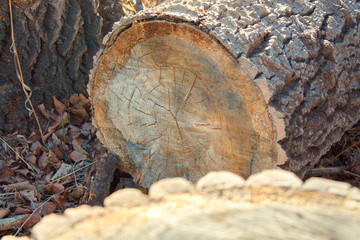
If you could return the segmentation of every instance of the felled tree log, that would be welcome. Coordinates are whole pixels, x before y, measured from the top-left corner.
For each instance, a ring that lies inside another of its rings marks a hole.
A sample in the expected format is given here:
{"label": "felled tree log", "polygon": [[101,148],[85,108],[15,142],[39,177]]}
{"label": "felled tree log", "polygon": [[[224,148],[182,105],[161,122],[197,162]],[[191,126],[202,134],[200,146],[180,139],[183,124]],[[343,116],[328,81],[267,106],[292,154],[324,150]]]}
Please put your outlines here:
{"label": "felled tree log", "polygon": [[160,178],[182,176],[194,181],[210,170],[227,170],[246,176],[265,168],[282,167],[303,176],[319,159],[342,134],[360,118],[359,65],[360,58],[359,41],[359,3],[352,1],[323,0],[317,1],[298,0],[294,1],[229,1],[172,1],[122,20],[114,25],[113,32],[104,39],[105,48],[99,53],[89,90],[94,108],[94,118],[102,142],[121,157],[120,167],[134,176],[138,183],[147,186]]}
{"label": "felled tree log", "polygon": [[[56,95],[60,98],[68,97],[73,93],[85,93],[89,72],[93,65],[93,57],[99,49],[102,37],[111,29],[111,25],[122,16],[121,7],[109,0],[81,0],[32,0],[26,1],[12,0],[14,30],[15,40],[21,64],[25,82],[32,90],[32,100],[34,104],[51,102],[52,96]],[[24,107],[25,98],[19,81],[16,75],[11,37],[9,0],[0,0],[0,135],[15,131],[26,132],[31,125],[27,126],[28,120],[28,113]]]}
{"label": "felled tree log", "polygon": [[[189,239],[193,240],[256,239],[271,239],[284,240],[292,239],[303,240],[308,239],[325,240],[329,239],[338,240],[358,240],[360,232],[360,190],[345,183],[319,178],[310,178],[304,183],[292,173],[279,170],[268,170],[249,177],[246,181],[237,175],[227,172],[213,172],[200,179],[195,185],[181,178],[164,179],[152,185],[147,196],[137,189],[123,189],[107,197],[104,202],[105,207],[91,207],[86,205],[65,210],[63,215],[52,214],[44,217],[33,229],[31,237],[25,239],[42,240],[94,239],[111,240],[121,239],[134,240],[178,240]],[[2,240],[25,240],[6,235]]]}

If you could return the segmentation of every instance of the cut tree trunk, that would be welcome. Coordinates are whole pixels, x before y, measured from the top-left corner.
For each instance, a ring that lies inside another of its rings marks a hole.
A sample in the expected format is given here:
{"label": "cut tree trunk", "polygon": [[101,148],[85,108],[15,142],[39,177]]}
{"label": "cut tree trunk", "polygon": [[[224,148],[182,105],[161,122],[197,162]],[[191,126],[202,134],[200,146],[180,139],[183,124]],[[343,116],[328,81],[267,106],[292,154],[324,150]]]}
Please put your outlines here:
{"label": "cut tree trunk", "polygon": [[[277,170],[269,170],[251,176],[246,180],[228,172],[213,172],[201,179],[194,185],[181,178],[172,178],[163,180],[156,183],[149,189],[149,194],[145,195],[135,189],[123,189],[107,197],[104,202],[105,207],[91,207],[84,205],[77,208],[66,209],[63,215],[52,214],[44,217],[33,229],[30,239],[37,240],[47,240],[90,239],[113,240],[123,239],[130,240],[213,240],[238,239],[245,240],[255,239],[298,240],[345,240],[358,240],[360,233],[360,190],[345,183],[333,181],[321,178],[311,178],[304,183],[292,174],[288,172]],[[2,240],[23,240],[7,236]]]}
{"label": "cut tree trunk", "polygon": [[360,59],[359,3],[355,1],[326,0],[314,1],[299,0],[291,1],[194,1],[170,1],[152,9],[143,11],[134,16],[122,19],[104,41],[105,49],[99,53],[89,89],[94,109],[94,121],[99,129],[99,136],[105,145],[121,156],[120,167],[134,176],[138,184],[148,186],[160,178],[182,176],[195,181],[207,172],[215,170],[228,170],[246,176],[265,168],[282,167],[303,176],[329,149],[332,144],[340,139],[345,131],[360,119],[359,65]]}
{"label": "cut tree trunk", "polygon": [[[109,0],[82,0],[32,0],[26,1],[12,0],[15,39],[24,77],[25,82],[32,90],[32,100],[34,104],[45,102],[49,103],[54,95],[62,99],[73,93],[85,93],[89,72],[92,67],[93,57],[99,49],[102,37],[111,29],[111,25],[122,16],[121,7]],[[0,135],[14,131],[27,132],[31,125],[28,119],[28,114],[24,106],[25,98],[19,81],[16,76],[15,66],[13,58],[10,23],[10,16],[8,0],[0,0]]]}

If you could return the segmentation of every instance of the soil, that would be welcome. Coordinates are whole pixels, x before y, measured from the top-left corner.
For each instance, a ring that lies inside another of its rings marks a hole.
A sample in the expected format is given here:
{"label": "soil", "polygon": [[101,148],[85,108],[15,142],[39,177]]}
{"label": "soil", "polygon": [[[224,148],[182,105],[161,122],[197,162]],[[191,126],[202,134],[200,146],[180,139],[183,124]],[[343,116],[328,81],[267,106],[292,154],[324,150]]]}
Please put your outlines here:
{"label": "soil", "polygon": [[[51,213],[61,213],[67,208],[77,207],[82,204],[101,205],[104,198],[112,192],[122,188],[131,187],[139,188],[146,194],[147,190],[134,184],[130,175],[116,168],[118,159],[116,155],[112,154],[101,144],[96,135],[96,130],[91,123],[91,107],[88,99],[82,95],[72,95],[69,100],[60,101],[54,96],[52,108],[45,109],[44,105],[39,105],[37,109],[44,132],[44,141],[36,131],[23,134],[17,132],[4,136],[0,136],[0,200],[0,220],[6,220],[7,230],[2,229],[0,237],[8,234],[20,236],[29,235],[32,227],[44,216]],[[323,157],[318,166],[308,172],[307,177],[315,176],[348,182],[354,186],[360,187],[360,121],[344,134],[341,140],[332,146],[329,152]],[[21,221],[12,221],[16,218],[21,218]]]}

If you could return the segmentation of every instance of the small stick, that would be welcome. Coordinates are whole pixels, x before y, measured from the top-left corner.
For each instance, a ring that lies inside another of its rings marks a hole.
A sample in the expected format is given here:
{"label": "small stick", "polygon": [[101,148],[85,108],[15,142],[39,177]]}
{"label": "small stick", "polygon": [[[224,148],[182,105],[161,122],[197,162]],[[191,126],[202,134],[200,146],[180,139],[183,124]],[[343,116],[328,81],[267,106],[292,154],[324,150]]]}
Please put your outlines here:
{"label": "small stick", "polygon": [[[29,169],[30,169],[35,173],[36,173],[35,169],[26,161],[25,160],[19,153],[19,158],[26,164]],[[16,154],[16,151],[1,137],[0,137],[0,140]]]}
{"label": "small stick", "polygon": [[310,169],[306,175],[306,177],[311,177],[325,175],[335,175],[344,173],[345,168],[343,167],[322,167],[320,168],[316,168]]}
{"label": "small stick", "polygon": [[[49,197],[44,201],[44,202],[35,209],[33,211],[23,223],[18,229],[14,235],[15,236],[17,236],[22,229],[24,225],[25,225],[28,220],[30,220],[31,216],[36,212],[40,210],[45,204],[46,203],[51,200],[51,199],[53,195]],[[59,194],[69,190],[75,187],[73,186],[72,186],[56,194]]]}
{"label": "small stick", "polygon": [[360,142],[355,142],[355,143],[351,145],[343,150],[333,158],[331,159],[333,160],[337,159],[337,158],[346,152],[350,150],[354,147],[358,145],[360,145]]}
{"label": "small stick", "polygon": [[306,177],[310,177],[326,175],[330,175],[345,174],[343,173],[348,174],[356,177],[360,177],[360,175],[356,174],[346,170],[346,167],[324,167],[322,168],[316,168],[310,169],[308,173],[307,172]]}
{"label": "small stick", "polygon": [[80,168],[65,175],[56,179],[53,180],[49,183],[52,183],[60,180],[73,174],[81,170],[90,166],[94,164],[96,162],[92,162],[92,163],[86,165]]}
{"label": "small stick", "polygon": [[344,171],[344,173],[357,177],[359,177],[360,179],[360,175],[353,173],[349,171]]}

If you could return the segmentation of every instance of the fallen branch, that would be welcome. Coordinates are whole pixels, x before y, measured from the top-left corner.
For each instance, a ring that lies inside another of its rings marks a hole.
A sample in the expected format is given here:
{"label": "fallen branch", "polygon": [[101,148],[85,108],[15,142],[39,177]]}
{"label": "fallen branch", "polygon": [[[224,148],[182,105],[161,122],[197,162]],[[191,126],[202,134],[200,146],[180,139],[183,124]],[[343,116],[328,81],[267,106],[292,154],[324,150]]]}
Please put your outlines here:
{"label": "fallen branch", "polygon": [[347,174],[351,175],[355,177],[360,177],[360,175],[353,173],[347,170],[348,167],[346,166],[337,166],[335,167],[328,167],[314,168],[308,171],[308,172],[305,177],[307,178],[311,177],[327,175],[332,175]]}
{"label": "fallen branch", "polygon": [[21,226],[24,222],[26,219],[26,218],[30,216],[30,214],[22,214],[24,215],[19,215],[6,218],[2,219],[0,219],[0,231],[5,231],[13,228],[17,228]]}

